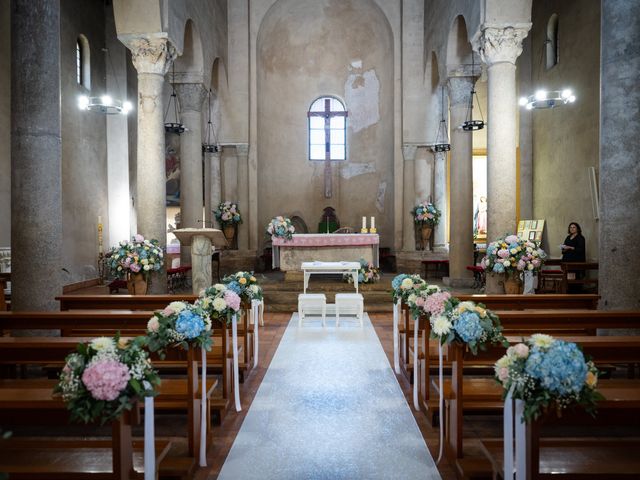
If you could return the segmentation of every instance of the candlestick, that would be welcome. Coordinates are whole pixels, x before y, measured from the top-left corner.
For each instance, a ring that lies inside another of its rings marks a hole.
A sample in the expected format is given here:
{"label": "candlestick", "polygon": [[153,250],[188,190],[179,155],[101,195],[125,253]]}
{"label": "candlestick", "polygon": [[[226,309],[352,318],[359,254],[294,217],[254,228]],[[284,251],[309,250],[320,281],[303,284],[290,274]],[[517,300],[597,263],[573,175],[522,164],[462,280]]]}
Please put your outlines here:
{"label": "candlestick", "polygon": [[366,223],[366,216],[363,216],[362,219],[362,228],[363,230],[367,228]]}
{"label": "candlestick", "polygon": [[374,229],[375,229],[375,218],[373,215],[371,218],[371,228]]}

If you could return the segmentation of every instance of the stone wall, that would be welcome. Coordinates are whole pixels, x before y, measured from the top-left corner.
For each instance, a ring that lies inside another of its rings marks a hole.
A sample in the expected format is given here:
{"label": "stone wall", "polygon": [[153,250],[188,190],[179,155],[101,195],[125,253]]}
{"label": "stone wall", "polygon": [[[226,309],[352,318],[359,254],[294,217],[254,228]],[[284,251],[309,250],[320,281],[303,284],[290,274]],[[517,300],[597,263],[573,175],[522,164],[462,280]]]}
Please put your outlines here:
{"label": "stone wall", "polygon": [[[562,89],[573,88],[577,99],[574,104],[553,109],[532,111],[533,134],[532,138],[533,160],[533,214],[535,218],[546,220],[546,232],[543,238],[544,248],[554,257],[560,257],[560,246],[567,234],[567,227],[570,222],[579,222],[586,240],[586,259],[598,259],[598,225],[593,215],[588,173],[590,167],[598,168],[599,152],[600,3],[575,0],[559,1],[544,0],[534,2],[532,14],[533,25],[531,35],[532,88]],[[554,12],[559,15],[559,63],[549,70],[545,68],[542,52],[545,39],[547,22]]]}
{"label": "stone wall", "polygon": [[10,2],[0,2],[0,247],[9,247],[11,240],[11,213],[10,209],[11,201],[11,93],[11,53],[10,30]]}

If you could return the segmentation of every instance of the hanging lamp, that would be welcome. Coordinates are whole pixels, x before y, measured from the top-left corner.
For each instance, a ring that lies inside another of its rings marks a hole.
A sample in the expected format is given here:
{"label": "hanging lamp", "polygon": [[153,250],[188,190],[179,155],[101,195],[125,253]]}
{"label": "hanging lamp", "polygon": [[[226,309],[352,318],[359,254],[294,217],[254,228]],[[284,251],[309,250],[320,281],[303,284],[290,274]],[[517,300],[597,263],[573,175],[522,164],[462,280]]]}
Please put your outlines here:
{"label": "hanging lamp", "polygon": [[[81,110],[85,110],[108,115],[114,115],[119,114],[126,115],[133,109],[131,102],[114,98],[108,93],[98,96],[94,96],[82,95],[78,97],[78,106]],[[118,77],[115,73],[108,48],[102,48],[106,58],[107,68],[110,68],[113,77],[116,83],[116,91],[120,92]],[[77,61],[82,61],[80,56]],[[105,84],[106,86],[106,77]]]}
{"label": "hanging lamp", "polygon": [[[479,101],[477,97],[477,93],[475,90],[475,80],[472,85],[471,94],[469,100],[469,104],[467,110],[466,119],[461,125],[462,131],[474,131],[483,129],[485,125]],[[473,120],[473,108],[474,96],[478,104],[478,109],[480,112],[480,120]],[[475,71],[474,53],[472,50],[472,76],[474,75]]]}
{"label": "hanging lamp", "polygon": [[[174,133],[179,135],[187,130],[184,124],[181,123],[180,118],[180,114],[178,106],[177,95],[175,91],[175,63],[172,66],[172,83],[171,81],[172,91],[167,106],[164,117],[164,127],[166,133]],[[175,122],[168,122],[167,119],[173,105],[173,111]]]}
{"label": "hanging lamp", "polygon": [[441,87],[441,120],[440,120],[436,136],[435,144],[433,146],[434,152],[443,152],[450,151],[451,147],[448,137],[447,128],[444,112],[444,87]]}
{"label": "hanging lamp", "polygon": [[202,147],[203,153],[215,153],[219,151],[218,141],[215,132],[212,121],[211,114],[211,103],[212,91],[213,90],[209,89],[208,94],[208,117],[206,137],[205,142],[203,142]]}

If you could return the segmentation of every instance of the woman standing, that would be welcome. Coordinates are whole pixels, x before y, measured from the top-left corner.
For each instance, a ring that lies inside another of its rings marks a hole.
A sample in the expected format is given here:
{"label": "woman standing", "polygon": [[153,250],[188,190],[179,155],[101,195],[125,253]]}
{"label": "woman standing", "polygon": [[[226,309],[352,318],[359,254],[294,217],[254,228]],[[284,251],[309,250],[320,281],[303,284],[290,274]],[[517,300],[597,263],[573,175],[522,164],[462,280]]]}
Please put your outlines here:
{"label": "woman standing", "polygon": [[561,246],[562,252],[562,262],[586,262],[585,239],[582,235],[580,225],[574,222],[571,222],[568,227],[568,235]]}

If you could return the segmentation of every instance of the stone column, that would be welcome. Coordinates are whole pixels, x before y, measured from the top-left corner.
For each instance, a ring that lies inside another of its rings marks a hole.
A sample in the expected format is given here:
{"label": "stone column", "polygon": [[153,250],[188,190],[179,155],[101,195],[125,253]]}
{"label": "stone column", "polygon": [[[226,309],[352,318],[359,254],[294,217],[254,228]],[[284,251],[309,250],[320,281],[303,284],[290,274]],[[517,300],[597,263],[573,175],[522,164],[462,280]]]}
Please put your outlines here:
{"label": "stone column", "polygon": [[473,285],[472,272],[466,270],[466,266],[473,264],[473,195],[472,172],[472,132],[465,131],[458,127],[465,121],[475,77],[470,76],[450,76],[448,80],[448,90],[450,110],[451,138],[451,163],[450,172],[452,194],[450,200],[451,223],[450,221],[449,269],[450,287],[464,287]]}
{"label": "stone column", "polygon": [[429,155],[425,148],[418,148],[415,156],[414,177],[414,190],[416,203],[419,201],[423,201],[427,200],[431,197],[432,169],[428,155]]}
{"label": "stone column", "polygon": [[446,251],[447,226],[448,224],[446,186],[447,178],[447,152],[433,152],[434,158],[434,203],[441,212],[441,215],[439,223],[434,230],[434,251]]}
{"label": "stone column", "polygon": [[238,165],[237,185],[238,199],[238,203],[243,219],[243,224],[240,224],[238,230],[238,250],[249,250],[249,230],[250,226],[249,205],[249,166],[248,164],[249,144],[237,144],[236,149]]}
{"label": "stone column", "polygon": [[640,3],[620,0],[610,0],[601,3],[601,47],[600,144],[599,190],[600,200],[599,230],[600,234],[599,251],[599,289],[601,309],[640,309],[640,275],[640,258],[637,253],[637,240],[640,229],[640,190],[637,185],[640,174],[640,139],[632,126],[637,124],[640,107],[640,93],[636,85],[640,70],[640,30],[637,25],[640,14]]}
{"label": "stone column", "polygon": [[[148,37],[125,39],[125,43],[132,53],[132,61],[138,73],[137,189],[137,215],[138,231],[146,238],[157,239],[162,247],[166,247],[166,205],[165,142],[163,101],[162,97],[164,77],[175,56],[175,49],[166,38]],[[167,292],[166,267],[153,275],[150,293],[163,293]]]}
{"label": "stone column", "polygon": [[483,60],[487,65],[488,81],[487,157],[488,225],[487,240],[491,241],[506,233],[515,233],[516,225],[516,127],[517,123],[516,110],[518,106],[516,95],[516,68],[515,63],[522,50],[522,42],[530,28],[531,24],[503,27],[484,26],[480,37],[478,50]]}
{"label": "stone column", "polygon": [[60,307],[54,297],[62,293],[62,176],[60,69],[60,1],[38,0],[12,0],[11,5],[11,204],[12,286],[12,310],[52,311]]}
{"label": "stone column", "polygon": [[415,233],[413,218],[410,212],[415,205],[414,180],[414,163],[417,147],[414,145],[403,145],[402,150],[404,162],[403,189],[403,231],[403,245],[402,249],[407,252],[416,250]]}
{"label": "stone column", "polygon": [[[181,119],[187,130],[180,135],[180,191],[181,213],[181,228],[203,228],[203,188],[202,147],[202,106],[207,93],[203,85],[199,83],[177,83],[175,87],[181,110]],[[191,264],[191,247],[181,246],[181,265]]]}
{"label": "stone column", "polygon": [[[205,153],[205,162],[209,165],[210,175],[210,209],[215,210],[222,201],[222,183],[221,160],[220,152]],[[212,219],[214,218],[211,212],[210,214]]]}

